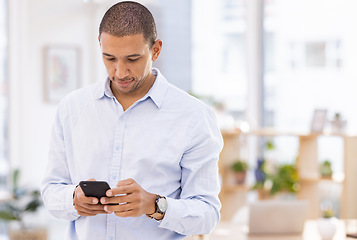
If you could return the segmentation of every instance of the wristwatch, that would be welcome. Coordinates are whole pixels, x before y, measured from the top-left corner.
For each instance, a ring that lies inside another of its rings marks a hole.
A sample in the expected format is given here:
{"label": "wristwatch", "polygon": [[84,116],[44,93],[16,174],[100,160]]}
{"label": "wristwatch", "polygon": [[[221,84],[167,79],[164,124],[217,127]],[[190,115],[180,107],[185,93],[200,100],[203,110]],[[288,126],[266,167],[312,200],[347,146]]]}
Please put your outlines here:
{"label": "wristwatch", "polygon": [[155,206],[155,212],[151,214],[147,214],[148,217],[152,219],[153,218],[155,218],[155,214],[157,216],[158,214],[163,215],[164,215],[167,209],[167,202],[166,197],[158,195],[156,195]]}

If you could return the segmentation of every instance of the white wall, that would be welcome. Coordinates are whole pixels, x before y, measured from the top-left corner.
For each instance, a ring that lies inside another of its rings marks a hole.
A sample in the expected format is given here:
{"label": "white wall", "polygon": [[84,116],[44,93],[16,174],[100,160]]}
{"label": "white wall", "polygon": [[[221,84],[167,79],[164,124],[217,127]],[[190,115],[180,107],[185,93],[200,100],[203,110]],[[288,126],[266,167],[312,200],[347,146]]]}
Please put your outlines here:
{"label": "white wall", "polygon": [[163,39],[163,48],[159,58],[154,66],[159,67],[161,71],[167,79],[171,83],[186,91],[192,90],[192,63],[191,59],[192,57],[191,50],[192,52],[191,21],[191,0],[157,0],[157,7],[151,4],[152,8],[150,10],[152,11],[157,24],[158,38]]}
{"label": "white wall", "polygon": [[94,4],[86,4],[81,0],[55,0],[51,1],[41,0],[11,0],[10,5],[10,120],[10,160],[13,168],[21,167],[21,181],[32,186],[39,187],[46,165],[51,129],[56,110],[57,104],[45,102],[43,97],[44,67],[43,51],[44,47],[54,45],[63,45],[80,47],[80,87],[97,80],[98,75],[103,73],[101,64],[96,68],[96,63],[103,64],[95,59],[100,58],[97,40],[98,14],[102,12]]}
{"label": "white wall", "polygon": [[[10,92],[10,117],[9,124],[10,152],[10,162],[12,168],[21,167],[21,182],[39,188],[46,167],[51,130],[57,107],[57,103],[49,103],[44,101],[44,48],[48,46],[64,45],[69,46],[77,46],[80,50],[80,87],[102,79],[107,75],[102,61],[97,38],[100,20],[108,8],[118,1],[114,0],[97,0],[87,3],[82,0],[9,0],[10,44],[9,58],[10,64],[9,78]],[[177,48],[177,40],[172,37],[164,41],[164,51],[168,51],[155,66],[160,68],[163,72],[170,72],[168,79],[188,91],[191,80],[189,64],[190,49],[185,50],[187,62],[185,66],[186,72],[181,71],[182,67],[182,58],[178,60],[174,50]],[[153,13],[158,24],[162,23],[163,26],[158,26],[159,36],[168,36],[163,33],[169,28],[162,17],[162,5],[156,0],[137,1],[147,6]],[[181,38],[186,45],[190,43],[190,28],[181,27],[181,32],[185,31],[186,40]]]}
{"label": "white wall", "polygon": [[[10,0],[9,5],[9,27],[10,31],[9,48],[9,86],[10,90],[9,121],[10,168],[20,168],[21,172],[20,184],[39,189],[46,168],[52,126],[58,104],[44,102],[44,57],[43,52],[45,47],[53,45],[66,45],[80,47],[80,87],[87,85],[95,81],[101,80],[107,75],[102,62],[97,38],[99,23],[105,11],[117,1],[112,1],[97,0],[91,3],[86,3],[82,0]],[[49,239],[54,240],[63,239],[65,221],[57,220],[46,211],[42,209],[35,221],[39,225],[47,225],[49,229]],[[145,4],[152,4],[154,0],[140,1]],[[35,222],[31,215],[30,224]]]}

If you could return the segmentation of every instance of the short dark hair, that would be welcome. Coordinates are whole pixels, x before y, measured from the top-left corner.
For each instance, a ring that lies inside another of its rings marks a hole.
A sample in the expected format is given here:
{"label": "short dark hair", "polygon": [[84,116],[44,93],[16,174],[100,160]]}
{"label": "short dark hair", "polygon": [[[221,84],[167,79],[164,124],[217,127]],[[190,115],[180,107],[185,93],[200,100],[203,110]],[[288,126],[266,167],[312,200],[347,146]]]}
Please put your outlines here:
{"label": "short dark hair", "polygon": [[156,40],[157,36],[156,27],[154,19],[150,11],[144,6],[136,2],[128,1],[123,1],[125,2],[120,2],[110,7],[104,15],[100,24],[99,31],[99,35],[104,32],[118,37],[128,36],[138,34],[143,34],[144,38],[147,42],[151,48]]}

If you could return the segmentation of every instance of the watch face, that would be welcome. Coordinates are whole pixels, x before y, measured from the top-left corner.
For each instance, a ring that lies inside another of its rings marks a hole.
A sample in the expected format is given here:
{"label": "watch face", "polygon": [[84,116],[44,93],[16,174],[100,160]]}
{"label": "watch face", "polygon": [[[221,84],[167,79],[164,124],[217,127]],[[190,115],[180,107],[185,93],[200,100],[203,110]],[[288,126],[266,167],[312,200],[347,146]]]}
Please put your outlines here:
{"label": "watch face", "polygon": [[167,203],[166,199],[162,197],[163,198],[159,198],[157,203],[158,209],[161,211],[159,212],[165,213],[167,209]]}

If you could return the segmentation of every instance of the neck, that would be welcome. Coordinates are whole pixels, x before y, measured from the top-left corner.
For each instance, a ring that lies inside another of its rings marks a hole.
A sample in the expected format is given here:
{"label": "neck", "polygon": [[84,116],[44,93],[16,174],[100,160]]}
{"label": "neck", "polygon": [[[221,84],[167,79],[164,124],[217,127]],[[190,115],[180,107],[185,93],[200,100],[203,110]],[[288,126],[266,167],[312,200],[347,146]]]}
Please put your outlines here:
{"label": "neck", "polygon": [[127,109],[138,100],[145,96],[149,90],[150,90],[153,85],[155,81],[156,77],[154,74],[150,73],[150,74],[140,88],[133,92],[127,93],[122,93],[115,91],[112,90],[115,97],[122,106],[124,111]]}

